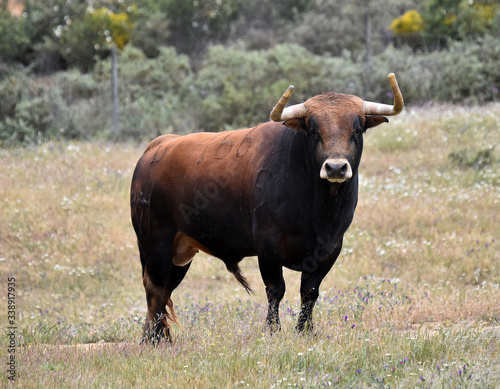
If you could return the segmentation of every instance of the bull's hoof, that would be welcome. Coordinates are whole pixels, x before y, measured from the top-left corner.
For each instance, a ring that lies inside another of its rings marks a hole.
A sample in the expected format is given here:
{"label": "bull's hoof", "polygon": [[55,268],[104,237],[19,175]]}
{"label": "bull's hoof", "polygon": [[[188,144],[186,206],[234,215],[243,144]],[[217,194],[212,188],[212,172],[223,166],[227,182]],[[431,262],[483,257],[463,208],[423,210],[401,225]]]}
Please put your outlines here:
{"label": "bull's hoof", "polygon": [[142,345],[148,345],[159,346],[163,341],[167,344],[171,344],[172,340],[170,336],[166,336],[165,334],[143,334],[142,338],[140,340],[139,344]]}
{"label": "bull's hoof", "polygon": [[295,329],[297,333],[305,334],[308,333],[312,333],[314,328],[312,321],[299,321]]}
{"label": "bull's hoof", "polygon": [[143,331],[143,335],[140,341],[140,344],[149,344],[157,346],[164,340],[168,344],[172,343],[172,340],[169,327],[166,327],[161,319],[154,323],[145,323]]}

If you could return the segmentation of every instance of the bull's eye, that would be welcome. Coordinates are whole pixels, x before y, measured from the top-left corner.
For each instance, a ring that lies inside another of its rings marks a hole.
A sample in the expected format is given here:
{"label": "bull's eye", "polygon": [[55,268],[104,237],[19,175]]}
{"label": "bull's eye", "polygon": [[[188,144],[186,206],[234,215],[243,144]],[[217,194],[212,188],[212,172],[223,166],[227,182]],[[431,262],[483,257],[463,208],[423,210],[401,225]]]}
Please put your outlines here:
{"label": "bull's eye", "polygon": [[363,128],[362,130],[361,126],[358,126],[354,128],[353,135],[358,135],[363,133]]}
{"label": "bull's eye", "polygon": [[363,133],[362,118],[358,116],[353,120],[353,127],[352,136],[356,136],[356,137]]}

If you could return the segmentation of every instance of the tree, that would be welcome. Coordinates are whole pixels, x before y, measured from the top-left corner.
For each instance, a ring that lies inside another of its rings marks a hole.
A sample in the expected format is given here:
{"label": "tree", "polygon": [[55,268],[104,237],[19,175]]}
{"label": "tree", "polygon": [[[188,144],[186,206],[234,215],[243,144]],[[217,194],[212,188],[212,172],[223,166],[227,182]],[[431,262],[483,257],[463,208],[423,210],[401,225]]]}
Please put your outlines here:
{"label": "tree", "polygon": [[119,49],[123,49],[130,39],[130,33],[132,26],[127,13],[115,13],[104,7],[96,9],[87,9],[83,17],[62,28],[61,32],[58,35],[61,48],[61,54],[70,67],[76,67],[86,72],[90,70],[94,64],[97,58],[106,58],[109,54],[109,48],[111,44],[115,44]]}
{"label": "tree", "polygon": [[3,6],[0,6],[0,58],[7,62],[18,61],[22,59],[30,43],[30,38],[26,32],[25,23],[25,19],[13,16],[10,11]]}
{"label": "tree", "polygon": [[164,0],[159,3],[160,10],[165,13],[168,21],[168,26],[170,35],[168,40],[171,45],[175,46],[178,52],[184,54],[199,54],[210,44],[223,42],[228,36],[230,31],[230,24],[237,16],[242,0],[206,0],[202,1],[196,0],[192,1],[178,0]]}
{"label": "tree", "polygon": [[371,82],[372,58],[374,54],[381,52],[390,41],[391,35],[388,27],[394,16],[400,15],[401,10],[405,10],[409,5],[414,3],[407,0],[354,0],[347,2],[339,2],[335,0],[316,0],[312,8],[290,32],[290,39],[300,44],[315,54],[337,56],[347,56],[358,62],[364,62],[365,70],[364,90],[366,94],[370,90]]}
{"label": "tree", "polygon": [[[366,55],[366,34],[372,35],[370,41],[374,52],[382,51],[390,39],[389,24],[394,17],[399,16],[416,3],[409,0],[354,0],[347,2],[341,2],[334,0],[316,0],[309,12],[305,13],[291,29],[289,39],[302,45],[314,53],[320,55],[327,54],[335,56],[340,56],[347,51],[353,58]],[[367,28],[371,23],[371,29]]]}

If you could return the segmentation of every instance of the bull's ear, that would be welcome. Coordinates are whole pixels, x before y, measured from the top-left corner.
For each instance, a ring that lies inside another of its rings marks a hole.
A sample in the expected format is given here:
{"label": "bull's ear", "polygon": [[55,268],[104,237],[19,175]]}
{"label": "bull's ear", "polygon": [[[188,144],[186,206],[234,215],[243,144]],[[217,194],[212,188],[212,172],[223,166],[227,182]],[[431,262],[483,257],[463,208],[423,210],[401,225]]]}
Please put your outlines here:
{"label": "bull's ear", "polygon": [[375,127],[383,123],[386,123],[390,121],[386,118],[386,117],[378,115],[368,115],[370,116],[366,116],[366,118],[364,128],[365,130],[369,128]]}
{"label": "bull's ear", "polygon": [[295,119],[286,120],[283,124],[287,127],[295,131],[302,132],[306,132],[307,134],[308,130],[305,121],[303,118],[293,118]]}

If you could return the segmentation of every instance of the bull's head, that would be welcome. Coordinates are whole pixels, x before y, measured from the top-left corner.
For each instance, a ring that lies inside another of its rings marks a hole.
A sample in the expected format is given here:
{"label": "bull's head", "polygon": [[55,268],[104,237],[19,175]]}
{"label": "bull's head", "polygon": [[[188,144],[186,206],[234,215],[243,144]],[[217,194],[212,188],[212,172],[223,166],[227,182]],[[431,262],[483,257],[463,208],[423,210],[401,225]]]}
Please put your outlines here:
{"label": "bull's head", "polygon": [[397,115],[404,108],[404,102],[394,74],[392,73],[388,75],[394,97],[394,105],[389,105],[364,101],[356,96],[333,93],[328,93],[316,96],[301,104],[285,107],[293,92],[293,85],[289,87],[272,111],[270,116],[273,121],[283,121],[286,126],[294,130],[305,132],[319,138],[317,149],[317,156],[321,168],[319,173],[320,177],[333,183],[341,183],[351,178],[358,167],[362,149],[362,135],[367,129],[389,121],[385,116]]}

